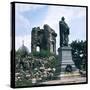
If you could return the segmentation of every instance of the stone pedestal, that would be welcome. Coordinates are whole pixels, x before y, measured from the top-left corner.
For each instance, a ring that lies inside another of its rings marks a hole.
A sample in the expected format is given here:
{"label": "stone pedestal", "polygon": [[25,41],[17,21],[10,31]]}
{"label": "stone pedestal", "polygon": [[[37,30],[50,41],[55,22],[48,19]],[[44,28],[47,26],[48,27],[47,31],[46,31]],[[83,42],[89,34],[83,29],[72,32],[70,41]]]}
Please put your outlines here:
{"label": "stone pedestal", "polygon": [[71,69],[73,73],[74,72],[77,70],[74,63],[72,59],[72,51],[71,53],[72,48],[68,46],[66,47],[60,47],[58,50],[59,54],[60,66],[60,75],[63,74],[65,74],[66,71],[65,71],[68,66],[70,67],[71,65]]}

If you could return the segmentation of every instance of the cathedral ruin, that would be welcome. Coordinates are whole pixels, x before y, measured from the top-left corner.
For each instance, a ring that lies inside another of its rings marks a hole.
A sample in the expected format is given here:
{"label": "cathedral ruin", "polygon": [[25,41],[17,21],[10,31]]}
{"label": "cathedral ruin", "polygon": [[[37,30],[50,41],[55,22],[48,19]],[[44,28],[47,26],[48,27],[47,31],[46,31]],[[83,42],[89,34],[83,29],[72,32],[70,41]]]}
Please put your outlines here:
{"label": "cathedral ruin", "polygon": [[31,52],[41,51],[42,50],[46,50],[54,54],[56,54],[56,38],[57,34],[55,32],[49,25],[45,24],[43,27],[43,29],[40,29],[40,27],[36,27],[32,28],[31,37]]}

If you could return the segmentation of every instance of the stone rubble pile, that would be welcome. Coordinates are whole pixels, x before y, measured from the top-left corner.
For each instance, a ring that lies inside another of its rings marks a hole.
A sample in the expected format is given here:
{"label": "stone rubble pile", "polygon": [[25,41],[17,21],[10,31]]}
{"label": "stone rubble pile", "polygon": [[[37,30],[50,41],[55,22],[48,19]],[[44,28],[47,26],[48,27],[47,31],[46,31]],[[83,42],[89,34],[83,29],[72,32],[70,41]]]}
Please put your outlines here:
{"label": "stone rubble pile", "polygon": [[54,64],[54,60],[57,59],[53,56],[42,58],[43,57],[39,58],[35,57],[31,55],[32,56],[28,56],[24,58],[18,58],[17,56],[16,61],[16,68],[15,72],[16,70],[15,74],[15,78],[16,84],[18,82],[22,82],[24,78],[24,80],[26,80],[31,81],[32,85],[33,83],[42,82],[47,80],[51,80],[55,78],[55,73],[56,69]]}

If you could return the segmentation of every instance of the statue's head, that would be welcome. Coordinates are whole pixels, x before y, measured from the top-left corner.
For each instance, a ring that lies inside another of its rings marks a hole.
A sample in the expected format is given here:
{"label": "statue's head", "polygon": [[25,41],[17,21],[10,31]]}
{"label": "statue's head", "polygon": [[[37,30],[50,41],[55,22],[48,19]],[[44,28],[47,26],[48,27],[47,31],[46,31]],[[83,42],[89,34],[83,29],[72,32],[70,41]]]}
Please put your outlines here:
{"label": "statue's head", "polygon": [[63,17],[60,19],[63,21],[66,19]]}

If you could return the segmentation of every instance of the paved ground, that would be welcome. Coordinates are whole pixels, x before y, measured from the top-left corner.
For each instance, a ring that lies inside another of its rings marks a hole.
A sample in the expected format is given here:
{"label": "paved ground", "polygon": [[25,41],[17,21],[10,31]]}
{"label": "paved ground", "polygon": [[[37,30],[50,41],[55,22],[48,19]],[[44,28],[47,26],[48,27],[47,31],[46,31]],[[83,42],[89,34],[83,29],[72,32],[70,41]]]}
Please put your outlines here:
{"label": "paved ground", "polygon": [[77,83],[86,82],[86,77],[64,77],[59,80],[55,80],[44,82],[40,83],[43,84],[62,84],[73,83]]}

